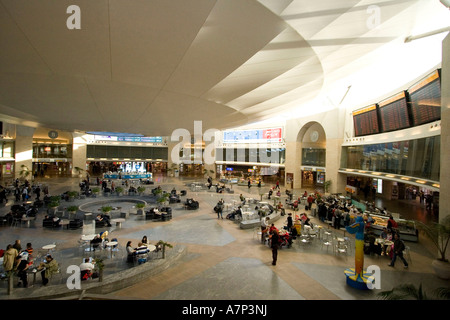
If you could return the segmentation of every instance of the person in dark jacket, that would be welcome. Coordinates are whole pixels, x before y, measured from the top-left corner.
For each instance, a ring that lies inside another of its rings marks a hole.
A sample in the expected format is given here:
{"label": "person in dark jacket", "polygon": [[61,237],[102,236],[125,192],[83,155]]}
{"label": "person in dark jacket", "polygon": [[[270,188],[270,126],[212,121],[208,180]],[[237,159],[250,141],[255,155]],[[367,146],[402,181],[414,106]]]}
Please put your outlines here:
{"label": "person in dark jacket", "polygon": [[397,256],[402,260],[404,264],[404,268],[408,268],[408,264],[406,260],[403,256],[403,252],[405,248],[405,246],[403,242],[400,238],[398,234],[399,233],[394,233],[394,238],[393,253],[393,257],[390,264],[387,265],[393,267],[395,267],[394,266]]}
{"label": "person in dark jacket", "polygon": [[275,228],[274,228],[271,233],[271,239],[272,257],[273,260],[271,264],[275,266],[277,261],[277,257],[279,244],[279,239],[280,241],[278,230]]}

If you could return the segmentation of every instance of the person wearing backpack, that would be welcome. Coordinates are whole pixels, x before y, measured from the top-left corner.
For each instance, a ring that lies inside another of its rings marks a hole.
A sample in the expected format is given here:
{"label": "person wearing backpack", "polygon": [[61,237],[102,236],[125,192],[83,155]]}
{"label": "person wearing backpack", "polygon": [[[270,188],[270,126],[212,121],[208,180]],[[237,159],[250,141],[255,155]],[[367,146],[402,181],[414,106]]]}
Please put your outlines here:
{"label": "person wearing backpack", "polygon": [[388,266],[394,267],[394,266],[397,256],[403,261],[405,270],[407,267],[408,269],[408,264],[406,260],[403,256],[403,252],[405,248],[405,246],[403,242],[400,238],[398,233],[394,233],[394,237],[393,252],[393,256],[391,262]]}

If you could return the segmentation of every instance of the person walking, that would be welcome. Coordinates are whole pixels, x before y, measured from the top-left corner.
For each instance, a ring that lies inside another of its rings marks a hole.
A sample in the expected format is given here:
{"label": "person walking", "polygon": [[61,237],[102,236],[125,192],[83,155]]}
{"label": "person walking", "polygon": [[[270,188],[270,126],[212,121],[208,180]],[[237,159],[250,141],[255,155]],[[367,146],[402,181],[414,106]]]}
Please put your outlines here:
{"label": "person walking", "polygon": [[275,266],[277,262],[277,258],[279,245],[279,234],[277,229],[275,227],[272,231],[271,238],[272,257],[273,260],[271,264]]}
{"label": "person walking", "polygon": [[393,256],[391,262],[388,266],[394,267],[397,256],[403,261],[405,270],[407,267],[408,269],[408,264],[406,260],[403,256],[403,252],[405,248],[405,246],[403,242],[400,238],[398,233],[394,233],[394,237]]}
{"label": "person walking", "polygon": [[219,201],[218,205],[217,203],[217,214],[219,220],[221,218],[223,221],[223,207],[224,205],[222,201]]}

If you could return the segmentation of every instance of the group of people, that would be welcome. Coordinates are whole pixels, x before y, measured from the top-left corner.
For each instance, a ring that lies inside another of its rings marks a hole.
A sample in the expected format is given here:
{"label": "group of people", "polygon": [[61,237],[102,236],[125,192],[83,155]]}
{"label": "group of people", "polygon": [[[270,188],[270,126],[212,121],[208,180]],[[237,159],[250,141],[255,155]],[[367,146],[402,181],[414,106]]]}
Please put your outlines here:
{"label": "group of people", "polygon": [[[5,274],[16,273],[20,280],[18,285],[27,288],[29,287],[28,278],[28,273],[35,263],[33,255],[34,250],[31,243],[27,243],[25,249],[22,250],[21,241],[17,239],[13,245],[9,244],[5,251],[1,250],[0,257],[3,257],[3,269]],[[40,270],[43,285],[46,286],[53,274],[57,273],[59,269],[59,266],[56,260],[49,254],[47,254],[44,259],[32,272],[39,272]]]}
{"label": "group of people", "polygon": [[[134,262],[136,258],[140,255],[146,254],[151,251],[148,248],[150,244],[146,235],[144,235],[136,248],[132,245],[132,241],[128,241],[126,245],[127,259],[128,262]],[[157,244],[159,243],[155,244],[156,250],[157,251],[161,250],[161,248],[159,244]]]}

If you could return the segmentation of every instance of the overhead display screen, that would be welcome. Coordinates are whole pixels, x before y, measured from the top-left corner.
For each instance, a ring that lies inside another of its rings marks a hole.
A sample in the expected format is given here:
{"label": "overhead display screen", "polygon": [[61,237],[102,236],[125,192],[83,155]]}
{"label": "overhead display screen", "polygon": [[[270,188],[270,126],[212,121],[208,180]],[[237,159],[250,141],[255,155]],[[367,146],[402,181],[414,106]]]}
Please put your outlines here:
{"label": "overhead display screen", "polygon": [[407,128],[411,126],[409,118],[407,100],[405,91],[404,91],[396,95],[379,103],[380,123],[382,132],[388,132],[401,129]]}
{"label": "overhead display screen", "polygon": [[255,143],[282,142],[282,128],[269,128],[267,129],[255,129],[241,130],[223,131],[223,143]]}
{"label": "overhead display screen", "polygon": [[438,120],[441,118],[441,84],[439,71],[437,70],[425,79],[408,89],[411,105],[411,111],[414,125],[416,126]]}
{"label": "overhead display screen", "polygon": [[375,104],[370,106],[353,112],[353,120],[354,124],[355,136],[361,136],[380,133],[379,126],[377,111],[377,107]]}

